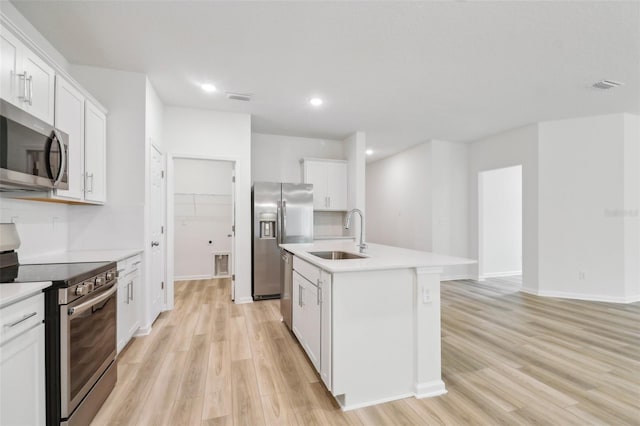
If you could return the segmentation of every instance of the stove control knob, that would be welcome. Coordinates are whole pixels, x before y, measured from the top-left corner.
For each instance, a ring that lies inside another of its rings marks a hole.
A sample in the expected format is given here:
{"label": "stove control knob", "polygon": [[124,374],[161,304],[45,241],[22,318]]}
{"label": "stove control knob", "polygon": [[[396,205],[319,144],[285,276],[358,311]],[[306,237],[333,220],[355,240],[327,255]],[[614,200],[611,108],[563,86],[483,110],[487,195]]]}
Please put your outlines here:
{"label": "stove control knob", "polygon": [[107,272],[106,275],[106,280],[109,281],[113,280],[114,278],[114,273],[112,272]]}
{"label": "stove control knob", "polygon": [[98,287],[103,285],[104,283],[104,278],[102,277],[97,277],[95,280],[95,286]]}
{"label": "stove control knob", "polygon": [[86,292],[86,287],[83,285],[78,285],[76,288],[75,293],[77,296],[81,296],[85,294]]}

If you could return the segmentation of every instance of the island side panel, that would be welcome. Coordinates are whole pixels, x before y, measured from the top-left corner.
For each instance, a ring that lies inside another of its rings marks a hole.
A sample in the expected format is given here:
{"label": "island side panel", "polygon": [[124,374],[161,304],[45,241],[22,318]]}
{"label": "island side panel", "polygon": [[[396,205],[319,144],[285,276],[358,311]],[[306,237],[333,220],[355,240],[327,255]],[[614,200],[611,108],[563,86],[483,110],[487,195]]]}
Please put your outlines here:
{"label": "island side panel", "polygon": [[334,273],[332,290],[333,344],[333,375],[332,392],[345,410],[414,395],[415,384],[414,285],[414,269],[390,270]]}
{"label": "island side panel", "polygon": [[415,268],[414,286],[414,302],[416,354],[415,361],[415,397],[420,398],[436,396],[446,393],[445,385],[441,378],[441,325],[440,276],[443,268]]}

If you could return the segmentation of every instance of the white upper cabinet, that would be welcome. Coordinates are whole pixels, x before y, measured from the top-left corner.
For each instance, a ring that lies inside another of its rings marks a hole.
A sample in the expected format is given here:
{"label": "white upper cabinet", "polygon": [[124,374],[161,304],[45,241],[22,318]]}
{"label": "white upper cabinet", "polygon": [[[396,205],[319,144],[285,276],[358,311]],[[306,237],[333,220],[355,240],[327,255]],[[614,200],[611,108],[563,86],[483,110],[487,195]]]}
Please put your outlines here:
{"label": "white upper cabinet", "polygon": [[303,179],[304,183],[314,184],[314,210],[335,211],[346,211],[348,208],[348,185],[347,162],[342,160],[308,159],[303,159]]}
{"label": "white upper cabinet", "polygon": [[85,160],[84,156],[85,134],[84,130],[85,124],[85,98],[80,91],[64,79],[57,77],[56,82],[55,127],[68,135],[68,174],[69,190],[64,190],[60,189],[56,190],[56,196],[80,201],[84,199],[84,186]]}
{"label": "white upper cabinet", "polygon": [[3,26],[0,31],[2,55],[0,82],[1,97],[49,124],[54,124],[55,70],[29,49]]}
{"label": "white upper cabinet", "polygon": [[96,106],[87,99],[85,102],[85,200],[97,203],[102,203],[106,202],[106,115]]}

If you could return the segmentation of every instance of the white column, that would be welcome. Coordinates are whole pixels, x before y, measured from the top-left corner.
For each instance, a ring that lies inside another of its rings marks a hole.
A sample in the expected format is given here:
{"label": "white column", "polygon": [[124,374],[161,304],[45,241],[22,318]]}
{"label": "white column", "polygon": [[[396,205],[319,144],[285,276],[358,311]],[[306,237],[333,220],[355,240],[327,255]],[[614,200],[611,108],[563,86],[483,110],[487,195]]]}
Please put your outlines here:
{"label": "white column", "polygon": [[440,276],[443,268],[416,268],[414,283],[414,306],[415,368],[415,398],[421,398],[435,396],[446,393],[445,385],[441,377],[441,329],[440,306]]}

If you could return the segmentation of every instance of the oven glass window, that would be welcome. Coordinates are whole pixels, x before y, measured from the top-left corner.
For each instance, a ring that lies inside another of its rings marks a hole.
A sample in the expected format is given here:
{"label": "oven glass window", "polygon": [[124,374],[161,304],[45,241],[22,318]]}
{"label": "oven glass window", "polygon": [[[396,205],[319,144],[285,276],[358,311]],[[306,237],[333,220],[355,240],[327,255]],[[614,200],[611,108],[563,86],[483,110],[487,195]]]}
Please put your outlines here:
{"label": "oven glass window", "polygon": [[85,312],[72,316],[70,326],[70,399],[74,400],[83,387],[106,360],[115,352],[116,346],[116,296],[115,293],[112,297],[95,305]]}

